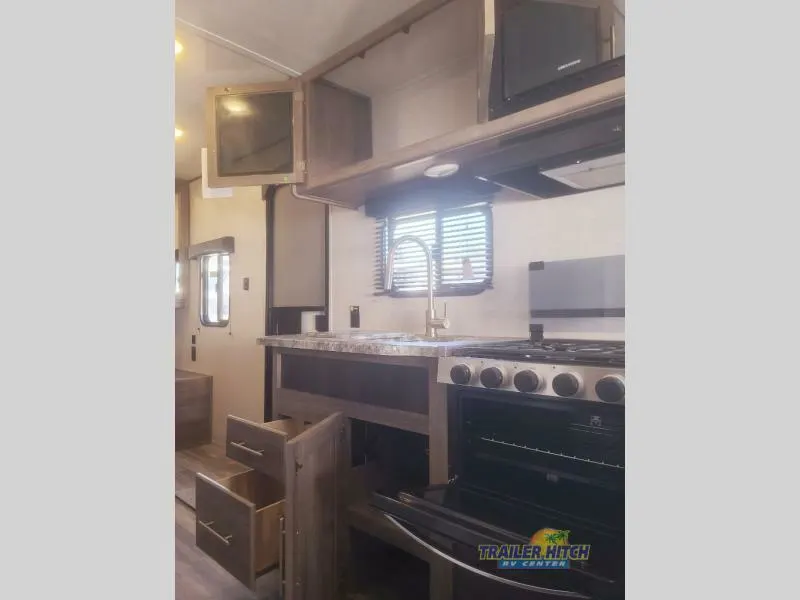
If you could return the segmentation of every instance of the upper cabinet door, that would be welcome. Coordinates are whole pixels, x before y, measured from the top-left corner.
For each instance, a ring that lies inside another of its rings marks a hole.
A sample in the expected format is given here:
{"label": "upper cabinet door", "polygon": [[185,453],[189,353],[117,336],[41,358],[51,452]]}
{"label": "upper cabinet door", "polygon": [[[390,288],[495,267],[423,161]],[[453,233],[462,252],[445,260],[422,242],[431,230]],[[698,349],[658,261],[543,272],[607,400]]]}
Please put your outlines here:
{"label": "upper cabinet door", "polygon": [[337,596],[340,584],[337,565],[337,551],[341,548],[342,534],[339,520],[342,471],[346,450],[344,420],[342,413],[334,413],[288,441],[285,448],[285,488],[286,492],[285,511],[286,548],[284,600],[334,600]]}
{"label": "upper cabinet door", "polygon": [[495,9],[495,0],[483,0],[482,12],[479,17],[480,21],[480,38],[478,62],[478,122],[483,123],[489,120],[489,94],[494,53],[496,32]]}
{"label": "upper cabinet door", "polygon": [[303,138],[303,97],[301,84],[296,80],[273,83],[208,88],[206,107],[209,187],[232,187],[303,182],[305,173]]}

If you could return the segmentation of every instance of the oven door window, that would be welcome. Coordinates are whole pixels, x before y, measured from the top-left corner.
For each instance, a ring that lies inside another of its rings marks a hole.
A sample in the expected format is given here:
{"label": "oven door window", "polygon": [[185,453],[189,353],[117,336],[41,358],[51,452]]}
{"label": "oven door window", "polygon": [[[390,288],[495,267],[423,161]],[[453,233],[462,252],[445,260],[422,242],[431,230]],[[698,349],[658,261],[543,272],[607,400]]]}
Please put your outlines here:
{"label": "oven door window", "polygon": [[[496,398],[474,397],[467,394],[460,401],[460,476],[477,486],[504,492],[513,497],[535,498],[538,503],[563,507],[568,512],[609,522],[608,511],[617,504],[619,514],[610,518],[611,522],[619,522],[623,506],[619,500],[624,492],[624,408],[593,403],[524,399],[500,395]],[[586,506],[582,492],[588,486],[593,497],[601,498],[599,507]]]}

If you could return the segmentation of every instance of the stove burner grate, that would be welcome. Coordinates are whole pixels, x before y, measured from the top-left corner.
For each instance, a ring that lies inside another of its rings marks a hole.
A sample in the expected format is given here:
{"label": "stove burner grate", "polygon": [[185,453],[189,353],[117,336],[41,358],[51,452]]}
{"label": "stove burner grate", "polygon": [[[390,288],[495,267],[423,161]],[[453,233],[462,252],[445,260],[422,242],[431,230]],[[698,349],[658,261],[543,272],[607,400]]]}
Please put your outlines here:
{"label": "stove burner grate", "polygon": [[545,340],[538,342],[532,342],[525,340],[461,348],[457,353],[462,356],[470,356],[476,358],[488,358],[514,360],[573,363],[577,362],[592,364],[624,365],[625,357],[625,342],[617,341],[564,340]]}

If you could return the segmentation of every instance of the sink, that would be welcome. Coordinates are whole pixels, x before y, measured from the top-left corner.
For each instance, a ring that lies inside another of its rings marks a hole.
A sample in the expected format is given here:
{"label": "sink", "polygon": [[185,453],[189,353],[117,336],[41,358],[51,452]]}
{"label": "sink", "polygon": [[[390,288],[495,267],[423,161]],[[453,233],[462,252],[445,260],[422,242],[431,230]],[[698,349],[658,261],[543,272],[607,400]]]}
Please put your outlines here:
{"label": "sink", "polygon": [[418,342],[448,342],[469,341],[474,339],[474,336],[441,335],[434,337],[428,337],[423,335],[407,334],[402,334],[395,337],[387,338],[395,341]]}
{"label": "sink", "polygon": [[303,334],[305,337],[325,339],[342,340],[393,340],[407,337],[410,334],[396,333],[372,332],[352,332],[347,331],[343,332],[310,332]]}
{"label": "sink", "polygon": [[306,333],[300,334],[305,337],[314,338],[326,338],[331,339],[338,338],[342,338],[344,334],[333,332],[308,332]]}

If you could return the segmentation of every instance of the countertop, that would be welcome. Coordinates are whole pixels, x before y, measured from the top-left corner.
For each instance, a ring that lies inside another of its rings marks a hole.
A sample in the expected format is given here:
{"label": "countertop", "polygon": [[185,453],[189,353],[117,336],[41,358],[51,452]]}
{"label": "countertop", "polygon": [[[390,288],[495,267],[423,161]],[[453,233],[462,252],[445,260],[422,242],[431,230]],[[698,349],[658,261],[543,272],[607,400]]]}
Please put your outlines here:
{"label": "countertop", "polygon": [[175,380],[176,382],[189,380],[203,378],[207,378],[211,376],[207,375],[178,369],[175,369]]}
{"label": "countertop", "polygon": [[471,336],[449,336],[445,334],[438,339],[425,338],[422,335],[392,332],[345,331],[341,332],[312,333],[295,335],[276,335],[258,338],[257,343],[264,346],[327,352],[339,352],[359,354],[393,356],[444,357],[452,355],[453,351],[464,346],[470,346],[507,340],[513,338],[502,338]]}

